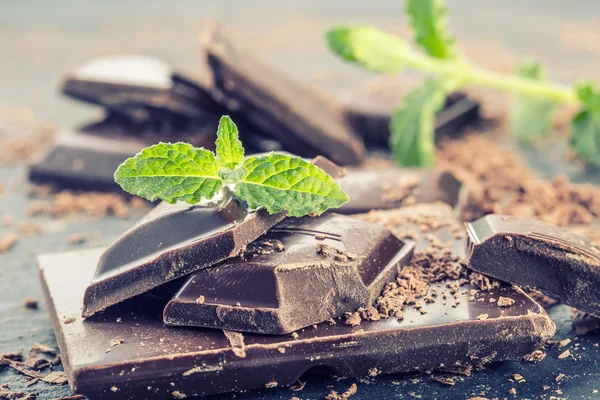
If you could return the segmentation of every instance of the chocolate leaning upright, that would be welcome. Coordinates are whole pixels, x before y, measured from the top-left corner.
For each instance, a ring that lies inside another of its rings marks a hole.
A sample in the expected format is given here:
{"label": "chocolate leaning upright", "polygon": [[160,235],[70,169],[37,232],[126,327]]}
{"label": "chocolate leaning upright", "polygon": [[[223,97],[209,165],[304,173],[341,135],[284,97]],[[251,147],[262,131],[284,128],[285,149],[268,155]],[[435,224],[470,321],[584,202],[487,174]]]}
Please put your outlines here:
{"label": "chocolate leaning upright", "polygon": [[467,247],[468,267],[473,270],[513,284],[535,289],[552,298],[600,318],[600,251],[588,240],[557,226],[531,219],[500,215],[489,215],[468,224],[468,238]]}
{"label": "chocolate leaning upright", "polygon": [[253,212],[227,192],[223,197],[192,206],[182,203],[171,205],[167,203],[160,204],[132,228],[126,232],[112,245],[104,251],[99,261],[93,281],[85,290],[82,316],[88,317],[110,306],[150,290],[162,284],[237,255],[242,249],[284,218],[287,213],[268,214],[263,208]]}
{"label": "chocolate leaning upright", "polygon": [[212,74],[212,88],[213,98],[235,115],[241,115],[260,131],[273,137],[282,143],[284,149],[304,157],[312,157],[323,155],[341,165],[354,165],[361,161],[364,151],[362,140],[356,136],[344,121],[335,98],[329,97],[324,93],[318,93],[309,87],[294,81],[278,71],[266,65],[232,41],[220,25],[213,21],[202,34],[202,42],[207,64]]}

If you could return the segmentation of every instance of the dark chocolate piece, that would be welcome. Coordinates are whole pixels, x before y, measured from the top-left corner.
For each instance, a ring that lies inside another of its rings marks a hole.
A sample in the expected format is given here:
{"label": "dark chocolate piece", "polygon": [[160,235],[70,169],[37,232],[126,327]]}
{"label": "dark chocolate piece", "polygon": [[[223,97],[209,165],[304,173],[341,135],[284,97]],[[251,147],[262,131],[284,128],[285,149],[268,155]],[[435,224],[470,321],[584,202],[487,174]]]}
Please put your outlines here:
{"label": "dark chocolate piece", "polygon": [[[391,116],[400,103],[404,95],[409,92],[407,82],[395,76],[385,76],[361,85],[344,95],[342,100],[345,118],[356,133],[363,138],[366,143],[387,145],[390,133],[389,127]],[[465,126],[474,122],[480,118],[479,109],[479,104],[461,93],[453,93],[447,98],[443,109],[437,114],[435,126],[436,136],[456,136]]]}
{"label": "dark chocolate piece", "polygon": [[441,201],[455,208],[459,209],[466,195],[466,189],[461,181],[456,178],[454,174],[445,170],[431,169],[392,168],[370,169],[349,168],[345,176],[337,180],[350,197],[350,201],[335,211],[346,214],[362,213],[375,209],[391,209],[416,203],[430,203]]}
{"label": "dark chocolate piece", "polygon": [[152,125],[131,125],[113,115],[103,121],[87,125],[78,130],[64,130],[58,134],[50,148],[36,157],[29,169],[29,178],[33,183],[52,184],[60,188],[65,188],[102,191],[109,190],[122,191],[114,180],[114,173],[119,165],[146,147],[161,141],[185,141],[199,147],[213,148],[216,137],[216,125],[192,125],[179,129],[174,133],[171,128]]}
{"label": "dark chocolate piece", "polygon": [[227,261],[214,268],[202,270],[192,275],[164,310],[164,322],[170,325],[206,327],[269,334],[284,334],[372,305],[387,283],[395,279],[399,267],[406,265],[412,256],[413,242],[404,243],[383,227],[341,215],[330,214],[317,218],[285,219],[248,247],[241,257]]}
{"label": "dark chocolate piece", "polygon": [[[214,329],[171,327],[163,324],[161,312],[164,304],[143,295],[110,308],[93,319],[77,319],[69,324],[62,324],[63,317],[78,316],[85,286],[93,275],[102,249],[39,256],[42,285],[69,381],[74,391],[92,398],[107,397],[114,399],[137,398],[171,398],[173,394],[191,396],[273,386],[274,381],[280,386],[291,385],[312,369],[326,369],[336,376],[366,376],[374,368],[383,373],[430,370],[441,367],[519,358],[535,350],[554,333],[554,325],[544,310],[521,291],[510,287],[496,288],[480,294],[482,301],[468,301],[470,285],[463,286],[457,293],[457,306],[440,301],[421,304],[425,314],[414,308],[407,308],[401,321],[396,318],[374,321],[364,321],[358,326],[352,327],[338,320],[336,325],[325,323],[299,331],[291,336],[243,334],[245,358],[240,358],[240,346],[233,347],[222,331]],[[513,298],[515,302],[511,307],[499,307],[488,299],[501,297]],[[444,282],[432,286],[440,293],[446,289]],[[115,337],[123,340],[118,346],[110,347]]]}
{"label": "dark chocolate piece", "polygon": [[203,33],[203,44],[207,63],[212,73],[212,85],[213,97],[233,114],[241,115],[261,132],[269,135],[282,143],[284,149],[304,157],[314,157],[321,154],[341,165],[360,163],[364,150],[362,141],[351,131],[336,108],[336,100],[292,80],[275,70],[265,65],[233,42],[218,24],[213,23]]}
{"label": "dark chocolate piece", "polygon": [[207,90],[201,84],[173,71],[172,67],[158,59],[137,55],[121,55],[95,59],[79,67],[65,78],[62,88],[63,93],[76,99],[96,104],[137,121],[146,120],[161,120],[174,118],[199,119],[218,113],[223,109],[212,100]]}
{"label": "dark chocolate piece", "polygon": [[467,247],[468,265],[470,269],[513,284],[535,289],[552,298],[595,316],[600,317],[600,251],[587,239],[556,226],[536,220],[500,215],[490,215],[468,224],[468,242]]}
{"label": "dark chocolate piece", "polygon": [[102,254],[93,280],[85,292],[82,316],[88,317],[110,306],[145,292],[162,284],[237,255],[247,245],[263,234],[271,227],[285,218],[286,212],[269,215],[264,208],[252,213],[245,205],[239,202],[232,196],[226,194],[223,198],[204,202],[199,205],[191,206],[184,203],[174,204],[162,203],[151,211],[131,229],[126,232]]}
{"label": "dark chocolate piece", "polygon": [[[34,183],[51,184],[60,188],[102,191],[123,191],[114,180],[114,173],[119,165],[146,147],[161,142],[171,142],[184,141],[198,147],[213,149],[215,144],[218,116],[201,123],[196,121],[173,125],[172,123],[155,123],[133,124],[113,114],[102,121],[87,125],[77,130],[64,130],[56,137],[52,146],[38,156],[29,167],[29,179]],[[275,151],[280,149],[279,143],[251,131],[242,137],[247,154]]]}

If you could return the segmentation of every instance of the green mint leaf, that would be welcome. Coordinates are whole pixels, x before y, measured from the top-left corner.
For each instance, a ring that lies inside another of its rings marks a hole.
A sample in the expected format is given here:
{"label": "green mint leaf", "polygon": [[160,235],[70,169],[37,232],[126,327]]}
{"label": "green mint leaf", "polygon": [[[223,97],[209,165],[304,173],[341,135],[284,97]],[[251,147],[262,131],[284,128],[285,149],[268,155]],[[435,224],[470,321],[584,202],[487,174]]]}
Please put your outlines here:
{"label": "green mint leaf", "polygon": [[592,84],[582,84],[577,87],[578,96],[584,104],[584,108],[573,119],[571,125],[571,133],[569,143],[578,156],[593,165],[600,167],[600,92]]}
{"label": "green mint leaf", "polygon": [[182,201],[192,204],[196,204],[204,197],[209,199],[219,192],[223,184],[222,180],[219,176],[219,165],[214,155],[211,151],[201,148],[195,148],[190,144],[178,142],[180,143],[160,143],[145,149],[119,166],[115,174],[115,181],[126,191],[152,201],[159,199],[172,203]]}
{"label": "green mint leaf", "polygon": [[403,99],[402,103],[392,116],[390,127],[391,132],[389,144],[396,161],[400,164],[406,166],[417,166],[424,167],[433,165],[435,158],[435,115],[442,108],[449,88],[439,80],[428,79],[423,84],[412,91]]}
{"label": "green mint leaf", "polygon": [[[522,95],[517,95],[514,99],[511,105],[510,119],[511,129],[513,133],[521,143],[530,143],[539,137],[545,136],[552,132],[553,123],[552,118],[554,110],[556,106],[554,102]],[[534,62],[523,62],[518,66],[517,74],[521,77],[539,81],[545,80],[545,74],[542,66]]]}
{"label": "green mint leaf", "polygon": [[244,158],[244,150],[242,143],[239,139],[239,135],[237,127],[229,116],[222,116],[219,122],[217,133],[216,148],[216,154],[219,164],[222,169],[234,169],[242,163]]}
{"label": "green mint leaf", "polygon": [[415,42],[419,44],[430,56],[442,59],[451,59],[457,57],[455,45],[456,39],[451,33],[448,26],[448,11],[443,1],[439,0],[406,0],[406,13],[408,14],[409,20],[415,32]]}
{"label": "green mint leaf", "polygon": [[288,215],[297,217],[314,213],[319,215],[331,208],[339,207],[348,201],[349,197],[335,180],[322,170],[308,161],[301,158],[282,154],[271,153],[265,156],[247,158],[242,166],[248,173],[236,184],[235,192],[238,199],[246,201],[251,208],[265,207],[269,213],[275,213],[288,209]]}
{"label": "green mint leaf", "polygon": [[354,62],[371,70],[384,73],[398,72],[405,66],[405,55],[411,51],[406,42],[399,38],[372,27],[361,25],[354,26],[340,25],[329,30],[326,35],[326,39],[329,46],[333,51],[345,60]]}

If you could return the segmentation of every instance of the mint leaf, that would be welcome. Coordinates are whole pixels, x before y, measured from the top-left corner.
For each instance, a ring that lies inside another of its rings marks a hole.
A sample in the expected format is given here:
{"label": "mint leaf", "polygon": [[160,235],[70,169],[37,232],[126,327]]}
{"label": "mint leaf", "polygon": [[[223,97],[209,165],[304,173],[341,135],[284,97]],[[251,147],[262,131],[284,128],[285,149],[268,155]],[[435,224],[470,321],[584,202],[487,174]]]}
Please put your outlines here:
{"label": "mint leaf", "polygon": [[592,84],[582,84],[577,87],[578,96],[585,106],[573,119],[571,125],[571,134],[569,143],[576,153],[583,159],[589,163],[594,165],[600,168],[600,92]]}
{"label": "mint leaf", "polygon": [[319,215],[330,208],[338,208],[350,199],[337,182],[322,170],[308,161],[301,158],[282,154],[271,153],[265,156],[247,158],[243,163],[243,167],[248,173],[236,184],[235,192],[238,199],[246,201],[251,208],[265,207],[269,213],[275,213],[288,209],[288,216],[302,216],[314,213]]}
{"label": "mint leaf", "polygon": [[223,182],[218,174],[219,165],[214,155],[211,151],[201,148],[195,148],[190,144],[178,142],[180,143],[159,143],[143,150],[134,157],[128,159],[120,165],[115,173],[115,181],[126,191],[152,201],[159,199],[172,203],[182,201],[192,204],[198,203],[203,197],[210,199],[221,189]]}
{"label": "mint leaf", "polygon": [[405,56],[410,50],[409,46],[404,41],[397,37],[386,33],[375,28],[364,25],[351,26],[345,25],[340,25],[329,30],[326,35],[326,39],[329,46],[334,52],[347,61],[352,61],[371,70],[378,72],[399,72],[405,65]]}
{"label": "mint leaf", "polygon": [[244,149],[240,140],[237,127],[229,116],[222,116],[219,122],[217,133],[216,148],[216,153],[217,159],[221,168],[229,169],[233,170],[243,162],[244,156]]}
{"label": "mint leaf", "polygon": [[[554,102],[522,95],[517,95],[514,99],[511,106],[510,121],[512,133],[523,143],[529,143],[539,137],[544,136],[552,132],[553,123],[552,116],[556,105]],[[534,62],[521,62],[517,71],[517,75],[533,80],[540,81],[545,80],[545,74],[541,65]]]}
{"label": "mint leaf", "polygon": [[443,106],[448,89],[447,85],[438,80],[428,79],[420,86],[408,94],[403,100],[402,105],[393,113],[390,125],[391,132],[389,144],[393,154],[399,164],[406,166],[433,166],[435,157],[434,128],[436,114]]}
{"label": "mint leaf", "polygon": [[450,59],[456,57],[455,40],[454,36],[449,31],[447,15],[448,11],[443,1],[437,0],[406,0],[406,13],[408,14],[409,20],[415,32],[415,41],[431,56],[442,59]]}

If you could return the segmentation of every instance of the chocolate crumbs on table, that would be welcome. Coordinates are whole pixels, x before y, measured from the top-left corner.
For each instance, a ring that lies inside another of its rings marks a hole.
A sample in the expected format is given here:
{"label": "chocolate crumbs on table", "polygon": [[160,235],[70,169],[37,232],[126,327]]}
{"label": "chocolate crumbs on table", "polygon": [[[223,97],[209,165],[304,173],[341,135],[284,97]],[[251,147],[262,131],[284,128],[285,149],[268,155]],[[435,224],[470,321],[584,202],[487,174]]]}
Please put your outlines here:
{"label": "chocolate crumbs on table", "polygon": [[71,316],[67,317],[65,317],[63,321],[64,324],[68,324],[72,323],[76,321],[76,318]]}
{"label": "chocolate crumbs on table", "polygon": [[555,379],[556,382],[558,382],[562,380],[566,375],[563,373],[559,373]]}
{"label": "chocolate crumbs on table", "polygon": [[0,253],[3,253],[8,251],[14,247],[19,241],[20,239],[19,235],[13,232],[12,232],[5,235],[0,238]]}
{"label": "chocolate crumbs on table", "polygon": [[67,242],[72,245],[74,245],[81,244],[85,242],[87,238],[86,238],[85,234],[81,233],[79,233],[71,235],[67,238]]}
{"label": "chocolate crumbs on table", "polygon": [[521,359],[525,362],[534,363],[540,362],[546,357],[546,353],[541,350],[537,350],[525,356]]}
{"label": "chocolate crumbs on table", "polygon": [[0,399],[7,400],[34,400],[37,396],[37,392],[11,391],[5,388],[0,388]]}
{"label": "chocolate crumbs on table", "polygon": [[25,298],[24,301],[24,305],[27,309],[36,310],[38,309],[39,301],[39,299],[35,298]]}
{"label": "chocolate crumbs on table", "polygon": [[571,353],[569,349],[567,349],[558,356],[558,359],[563,359],[567,358],[571,356]]}
{"label": "chocolate crumbs on table", "polygon": [[325,400],[347,400],[352,396],[357,393],[358,389],[356,384],[352,384],[346,391],[340,394],[337,392],[333,390],[325,397]]}

